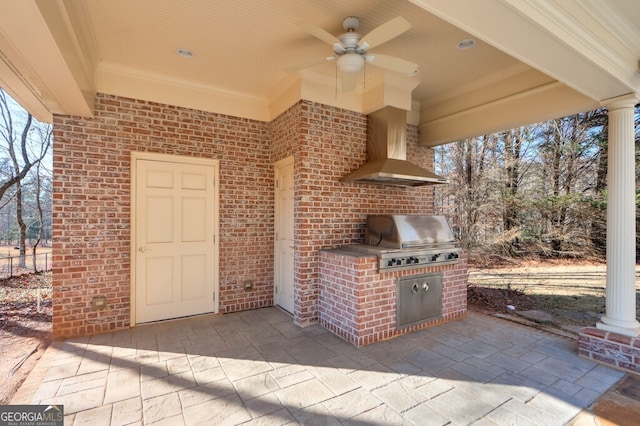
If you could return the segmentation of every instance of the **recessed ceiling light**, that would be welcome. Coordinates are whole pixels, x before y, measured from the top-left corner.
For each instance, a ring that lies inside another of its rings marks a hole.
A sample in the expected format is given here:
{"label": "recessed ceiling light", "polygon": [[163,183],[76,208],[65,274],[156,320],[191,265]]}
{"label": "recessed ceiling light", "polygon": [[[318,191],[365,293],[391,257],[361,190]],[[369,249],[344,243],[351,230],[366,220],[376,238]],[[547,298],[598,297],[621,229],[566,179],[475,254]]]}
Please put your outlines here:
{"label": "recessed ceiling light", "polygon": [[177,54],[182,57],[186,58],[190,58],[194,56],[195,55],[193,51],[189,49],[183,48],[178,48],[176,51]]}
{"label": "recessed ceiling light", "polygon": [[475,46],[476,42],[475,39],[469,38],[470,39],[465,39],[458,42],[457,44],[457,48],[462,49],[468,49],[474,46]]}

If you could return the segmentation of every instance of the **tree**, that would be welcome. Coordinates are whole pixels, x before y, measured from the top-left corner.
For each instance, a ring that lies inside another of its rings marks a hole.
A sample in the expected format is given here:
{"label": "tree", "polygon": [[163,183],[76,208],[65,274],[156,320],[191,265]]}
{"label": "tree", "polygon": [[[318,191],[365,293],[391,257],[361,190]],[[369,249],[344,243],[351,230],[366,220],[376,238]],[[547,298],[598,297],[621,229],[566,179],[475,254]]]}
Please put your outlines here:
{"label": "tree", "polygon": [[499,176],[496,172],[499,159],[498,138],[494,135],[487,135],[438,147],[436,153],[438,169],[436,172],[448,177],[450,184],[436,187],[435,196],[436,211],[449,217],[457,237],[465,247],[473,247],[486,243],[487,235],[492,235],[495,231],[486,227],[493,227],[499,214],[495,209],[495,193],[490,189],[498,184]]}
{"label": "tree", "polygon": [[[16,220],[18,224],[20,253],[22,264],[26,253],[26,236],[28,227],[25,221],[24,194],[24,186],[31,171],[35,170],[38,177],[30,181],[39,182],[40,163],[47,155],[52,142],[52,129],[50,125],[37,122],[29,113],[22,114],[19,108],[4,91],[0,89],[0,172],[2,176],[0,180],[0,206],[5,207],[15,202]],[[37,199],[39,199],[42,186],[37,183],[36,187]],[[45,222],[41,219],[40,224]]]}
{"label": "tree", "polygon": [[518,128],[502,133],[504,146],[504,206],[503,221],[505,231],[509,231],[515,228],[519,224],[518,217],[518,206],[517,199],[519,195],[519,186],[521,178],[522,134],[522,129]]}
{"label": "tree", "polygon": [[41,198],[41,194],[43,193],[42,186],[43,177],[40,172],[41,163],[38,163],[37,168],[35,187],[35,194],[37,222],[38,223],[37,230],[35,237],[35,241],[32,246],[32,250],[33,268],[36,273],[37,271],[37,248],[41,241],[44,233],[44,227],[45,219],[43,205]]}
{"label": "tree", "polygon": [[[460,240],[470,251],[470,259],[489,259],[495,256],[512,256],[520,254],[547,256],[603,256],[606,245],[606,174],[607,170],[606,113],[601,109],[446,145],[436,149],[436,166],[439,173],[448,178],[450,184],[436,187],[436,211],[449,217]],[[635,136],[640,141],[640,133]]]}

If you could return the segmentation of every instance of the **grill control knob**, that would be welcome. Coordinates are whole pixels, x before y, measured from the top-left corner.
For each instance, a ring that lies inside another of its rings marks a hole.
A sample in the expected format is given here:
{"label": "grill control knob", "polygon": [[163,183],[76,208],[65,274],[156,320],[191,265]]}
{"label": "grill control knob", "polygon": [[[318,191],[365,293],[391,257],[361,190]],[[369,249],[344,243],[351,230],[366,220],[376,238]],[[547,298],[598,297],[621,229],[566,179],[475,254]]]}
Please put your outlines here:
{"label": "grill control knob", "polygon": [[397,259],[397,265],[402,265],[403,261],[402,259]]}

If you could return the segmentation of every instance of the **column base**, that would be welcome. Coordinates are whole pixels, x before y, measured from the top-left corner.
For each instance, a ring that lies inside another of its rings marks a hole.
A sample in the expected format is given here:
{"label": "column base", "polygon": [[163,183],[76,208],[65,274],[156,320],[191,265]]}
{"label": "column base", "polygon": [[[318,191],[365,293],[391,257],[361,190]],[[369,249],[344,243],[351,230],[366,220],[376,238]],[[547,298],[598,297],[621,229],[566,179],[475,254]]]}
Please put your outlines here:
{"label": "column base", "polygon": [[585,327],[579,331],[578,354],[582,357],[622,370],[632,372],[637,374],[640,373],[640,337],[631,337],[593,327]]}
{"label": "column base", "polygon": [[612,319],[606,316],[601,317],[600,321],[596,324],[596,328],[607,331],[626,336],[635,337],[640,336],[640,324],[637,320],[629,321],[624,321]]}

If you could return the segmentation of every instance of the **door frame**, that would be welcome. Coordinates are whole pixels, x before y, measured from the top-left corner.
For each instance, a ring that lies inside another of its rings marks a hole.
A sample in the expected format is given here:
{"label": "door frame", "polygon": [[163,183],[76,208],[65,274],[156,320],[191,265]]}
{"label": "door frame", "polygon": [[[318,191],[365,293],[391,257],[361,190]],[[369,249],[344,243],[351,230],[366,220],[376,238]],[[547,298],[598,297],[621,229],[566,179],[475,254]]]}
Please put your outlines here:
{"label": "door frame", "polygon": [[130,185],[130,216],[130,327],[136,326],[136,230],[136,226],[137,214],[136,210],[137,184],[137,160],[141,160],[198,165],[213,167],[214,171],[214,187],[213,230],[214,234],[213,241],[213,261],[214,309],[213,313],[219,313],[219,160],[168,154],[131,151],[131,155],[130,172],[131,176]]}
{"label": "door frame", "polygon": [[[275,233],[279,230],[277,220],[278,222],[277,213],[279,208],[281,208],[277,193],[277,189],[274,184],[274,285],[273,294],[274,306],[277,306],[276,301],[276,289],[277,285],[276,283],[278,276],[278,261],[282,261],[277,254],[277,240],[275,237]],[[274,164],[274,183],[278,180],[280,169],[286,166],[293,165],[294,167],[294,182],[295,180],[295,159],[293,155],[277,161]],[[295,264],[294,266],[293,289],[293,303],[291,315],[295,316],[296,302],[295,291],[296,293]],[[295,204],[292,220],[295,224]]]}

